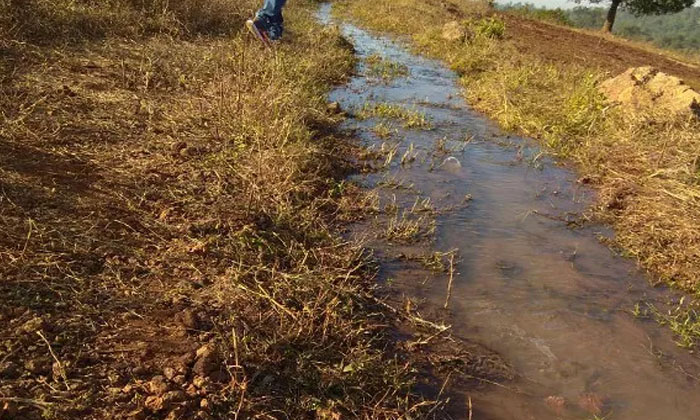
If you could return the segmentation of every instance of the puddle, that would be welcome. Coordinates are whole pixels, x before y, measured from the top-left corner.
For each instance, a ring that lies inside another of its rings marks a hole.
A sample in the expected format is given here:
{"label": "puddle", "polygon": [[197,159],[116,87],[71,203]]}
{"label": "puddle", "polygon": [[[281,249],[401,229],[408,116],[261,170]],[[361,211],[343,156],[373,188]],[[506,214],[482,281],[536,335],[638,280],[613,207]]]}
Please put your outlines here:
{"label": "puddle", "polygon": [[[448,318],[455,334],[484,345],[501,354],[519,375],[507,388],[491,387],[468,391],[474,405],[474,419],[593,419],[597,410],[600,418],[628,420],[651,419],[700,419],[700,387],[694,377],[700,377],[700,362],[687,351],[677,348],[670,333],[651,322],[638,321],[629,313],[636,302],[668,300],[667,292],[651,288],[632,262],[615,256],[596,238],[605,228],[571,229],[567,221],[587,207],[593,198],[592,192],[577,184],[575,174],[540,156],[535,143],[503,134],[490,120],[468,108],[461,96],[456,75],[437,62],[413,55],[389,39],[379,37],[348,24],[340,23],[342,32],[353,41],[360,59],[375,54],[408,66],[410,75],[384,83],[360,75],[329,95],[346,110],[362,108],[365,103],[388,103],[425,113],[431,124],[431,130],[405,129],[397,123],[393,137],[382,140],[372,131],[380,119],[349,119],[345,125],[369,146],[398,145],[395,160],[386,170],[356,178],[371,187],[388,178],[414,186],[409,195],[385,188],[382,199],[396,195],[399,207],[410,207],[416,195],[429,199],[439,209],[451,209],[437,215],[434,248],[441,250],[459,249]],[[446,296],[445,276],[433,274],[390,257],[412,248],[406,246],[393,249],[380,248],[376,251],[386,260],[381,277],[393,280],[396,287],[441,308]],[[403,166],[398,162],[408,149],[418,156],[412,164]],[[330,5],[323,5],[318,17],[330,23]],[[467,408],[453,417],[468,418]]]}

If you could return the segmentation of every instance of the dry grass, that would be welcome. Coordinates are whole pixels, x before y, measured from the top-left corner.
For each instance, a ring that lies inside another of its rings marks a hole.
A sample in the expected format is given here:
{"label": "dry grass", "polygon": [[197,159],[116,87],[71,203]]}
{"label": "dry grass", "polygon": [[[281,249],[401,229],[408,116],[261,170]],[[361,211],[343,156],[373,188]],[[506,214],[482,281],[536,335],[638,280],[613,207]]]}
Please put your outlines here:
{"label": "dry grass", "polygon": [[377,304],[372,275],[361,247],[341,241],[333,229],[343,218],[347,189],[342,180],[351,165],[339,157],[348,154],[346,142],[328,134],[337,117],[327,112],[324,93],[350,71],[354,60],[338,33],[315,26],[308,2],[294,3],[287,10],[291,36],[274,51],[266,50],[239,30],[258,2],[114,0],[100,5],[85,1],[0,2],[2,41],[0,93],[0,322],[0,416],[32,418],[368,418],[420,417],[424,412],[411,392],[412,366],[391,348],[386,326],[396,314]]}
{"label": "dry grass", "polygon": [[539,139],[550,153],[576,162],[582,181],[593,185],[600,191],[596,214],[615,228],[616,234],[614,244],[636,259],[658,280],[700,294],[700,158],[700,121],[689,117],[676,117],[652,111],[640,114],[626,114],[608,104],[596,87],[607,75],[598,69],[561,62],[544,61],[537,57],[516,49],[510,41],[478,36],[469,38],[466,42],[445,42],[440,34],[443,23],[462,17],[466,26],[478,25],[488,13],[482,8],[475,12],[471,2],[453,1],[446,4],[401,0],[394,2],[375,2],[367,0],[337,2],[336,12],[377,30],[389,31],[399,36],[410,36],[414,48],[425,54],[442,59],[460,74],[467,98],[476,107],[495,119],[505,128]]}
{"label": "dry grass", "polygon": [[98,3],[85,0],[1,0],[0,5],[0,33],[7,39],[44,45],[51,45],[83,42],[117,36],[128,37],[142,37],[157,34],[193,37],[218,34],[231,34],[237,31],[237,22],[250,14],[251,2],[238,2],[234,5],[224,0],[109,0]]}

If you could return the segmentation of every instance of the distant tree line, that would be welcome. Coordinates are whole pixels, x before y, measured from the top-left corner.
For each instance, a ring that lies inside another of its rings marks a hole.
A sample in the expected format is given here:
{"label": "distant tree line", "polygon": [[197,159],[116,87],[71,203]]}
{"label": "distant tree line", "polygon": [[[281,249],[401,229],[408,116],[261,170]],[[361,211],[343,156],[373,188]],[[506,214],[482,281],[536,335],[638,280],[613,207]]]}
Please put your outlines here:
{"label": "distant tree line", "polygon": [[[624,38],[650,42],[664,48],[680,50],[700,51],[700,7],[691,7],[677,13],[662,15],[655,15],[635,16],[630,12],[622,9],[618,12],[613,33]],[[500,7],[515,13],[538,19],[581,28],[600,29],[606,20],[609,9],[601,7],[577,7],[569,10],[540,8],[530,4],[516,3]]]}

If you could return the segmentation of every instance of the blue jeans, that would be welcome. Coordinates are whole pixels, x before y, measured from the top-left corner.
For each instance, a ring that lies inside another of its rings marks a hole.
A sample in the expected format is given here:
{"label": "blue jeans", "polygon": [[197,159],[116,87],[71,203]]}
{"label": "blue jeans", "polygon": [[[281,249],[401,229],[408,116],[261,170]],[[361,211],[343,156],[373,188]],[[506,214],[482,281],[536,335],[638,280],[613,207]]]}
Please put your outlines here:
{"label": "blue jeans", "polygon": [[265,0],[261,9],[257,12],[256,17],[265,27],[271,39],[275,40],[281,38],[283,31],[283,24],[284,20],[282,14],[282,10],[287,0]]}

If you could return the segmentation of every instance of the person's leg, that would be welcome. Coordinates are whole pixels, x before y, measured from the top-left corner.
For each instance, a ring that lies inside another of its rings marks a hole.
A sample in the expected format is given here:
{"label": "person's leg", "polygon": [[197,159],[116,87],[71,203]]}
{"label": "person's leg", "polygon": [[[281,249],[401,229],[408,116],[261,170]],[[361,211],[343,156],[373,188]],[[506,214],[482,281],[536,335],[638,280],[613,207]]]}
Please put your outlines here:
{"label": "person's leg", "polygon": [[287,0],[265,0],[262,8],[258,11],[257,15],[260,17],[265,17],[273,21],[279,19],[282,15],[282,10]]}
{"label": "person's leg", "polygon": [[262,8],[257,12],[256,17],[264,24],[266,29],[269,33],[271,39],[278,39],[282,36],[284,19],[282,13],[283,8],[286,3],[286,0],[265,0]]}

